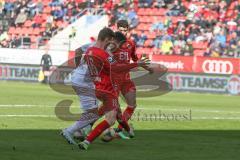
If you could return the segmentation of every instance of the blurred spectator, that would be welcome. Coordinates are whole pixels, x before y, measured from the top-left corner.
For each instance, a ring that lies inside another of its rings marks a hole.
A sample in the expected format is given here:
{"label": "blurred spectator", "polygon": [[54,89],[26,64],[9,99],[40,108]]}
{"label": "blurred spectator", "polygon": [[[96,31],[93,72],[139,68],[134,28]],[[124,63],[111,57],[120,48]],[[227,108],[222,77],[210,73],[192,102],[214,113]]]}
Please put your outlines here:
{"label": "blurred spectator", "polygon": [[162,42],[162,36],[159,35],[157,36],[156,37],[152,43],[152,45],[156,48],[161,48]]}
{"label": "blurred spectator", "polygon": [[180,37],[176,39],[173,44],[174,46],[174,54],[181,55],[179,54],[183,54],[184,50],[183,52],[184,47],[185,49],[186,43],[182,37]]}
{"label": "blurred spectator", "polygon": [[153,3],[153,0],[139,0],[139,7],[141,8],[145,7],[146,8],[151,7]]}
{"label": "blurred spectator", "polygon": [[166,14],[166,15],[171,16],[176,16],[183,15],[186,10],[186,9],[178,0],[174,0],[174,4],[169,7],[169,10]]}
{"label": "blurred spectator", "polygon": [[39,28],[44,21],[44,19],[43,19],[41,14],[38,14],[34,17],[32,27],[35,28]]}
{"label": "blurred spectator", "polygon": [[152,25],[151,26],[150,30],[151,32],[156,31],[160,31],[164,29],[164,24],[162,22],[158,21],[157,17],[154,17],[154,21]]}
{"label": "blurred spectator", "polygon": [[131,33],[131,36],[133,40],[137,43],[139,39],[138,34],[137,35],[136,30],[133,29]]}
{"label": "blurred spectator", "polygon": [[233,32],[231,36],[231,38],[229,42],[229,49],[232,50],[236,50],[237,48],[238,42],[240,39],[240,37],[238,37],[236,32]]}
{"label": "blurred spectator", "polygon": [[154,7],[159,8],[166,6],[165,5],[165,4],[164,0],[155,0],[153,4]]}
{"label": "blurred spectator", "polygon": [[167,28],[171,25],[172,25],[172,22],[171,17],[167,16],[166,17],[166,18],[164,22],[164,27]]}
{"label": "blurred spectator", "polygon": [[210,48],[207,48],[204,53],[203,55],[207,57],[209,57],[211,54]]}
{"label": "blurred spectator", "polygon": [[43,8],[44,8],[43,4],[41,0],[38,0],[37,4],[36,5],[36,13],[43,13]]}
{"label": "blurred spectator", "polygon": [[63,2],[64,1],[58,0],[52,0],[51,4],[50,2],[49,5],[51,7],[55,7],[62,6]]}
{"label": "blurred spectator", "polygon": [[[8,36],[7,32],[4,32],[0,30],[0,33],[2,33],[2,34],[0,34],[0,42],[4,41],[5,40],[9,39],[9,36]],[[3,33],[2,32],[3,32]]]}
{"label": "blurred spectator", "polygon": [[9,43],[5,40],[0,42],[0,47],[3,48],[8,48],[9,47]]}
{"label": "blurred spectator", "polygon": [[30,1],[27,5],[27,10],[29,13],[30,18],[35,16],[36,12],[36,3],[34,1]]}
{"label": "blurred spectator", "polygon": [[107,0],[104,4],[103,8],[107,11],[108,14],[111,14],[111,10],[113,9],[113,4],[112,0]]}
{"label": "blurred spectator", "polygon": [[142,31],[141,36],[140,34],[139,38],[137,42],[137,46],[141,47],[145,45],[144,44],[147,39],[147,38],[146,34]]}
{"label": "blurred spectator", "polygon": [[21,44],[21,40],[19,35],[15,36],[13,36],[11,40],[11,47],[14,48],[18,48]]}
{"label": "blurred spectator", "polygon": [[7,14],[11,15],[14,10],[14,6],[13,2],[9,1],[11,0],[6,0],[4,4],[4,10],[5,14]]}
{"label": "blurred spectator", "polygon": [[215,36],[215,41],[220,44],[220,47],[225,48],[226,46],[226,36],[223,30],[220,32],[220,33]]}
{"label": "blurred spectator", "polygon": [[161,49],[162,54],[173,54],[173,44],[170,38],[164,38],[162,42]]}
{"label": "blurred spectator", "polygon": [[135,11],[134,10],[130,10],[127,15],[128,20],[129,24],[129,28],[132,29],[130,28],[135,28],[138,24],[139,22],[138,17]]}
{"label": "blurred spectator", "polygon": [[23,24],[27,19],[27,14],[23,8],[18,15],[15,21],[15,25],[18,26]]}
{"label": "blurred spectator", "polygon": [[192,42],[189,38],[187,41],[187,45],[186,43],[184,50],[183,48],[183,55],[188,56],[192,56],[193,54],[193,49]]}
{"label": "blurred spectator", "polygon": [[237,49],[236,47],[237,56],[236,54],[237,58],[240,58],[240,39],[237,44]]}
{"label": "blurred spectator", "polygon": [[4,7],[5,1],[1,0],[0,3],[0,14],[2,14]]}
{"label": "blurred spectator", "polygon": [[52,15],[48,14],[46,21],[46,28],[51,28],[54,21],[54,19]]}
{"label": "blurred spectator", "polygon": [[62,7],[54,7],[52,11],[51,12],[51,13],[54,18],[54,20],[58,21],[56,20],[62,20],[62,19],[64,15],[64,11],[60,8]]}
{"label": "blurred spectator", "polygon": [[57,29],[56,23],[53,23],[51,27],[52,28],[47,28],[43,33],[43,39],[45,39],[49,40],[53,35],[54,31],[58,30]]}
{"label": "blurred spectator", "polygon": [[232,19],[231,20],[227,22],[227,27],[230,32],[236,31],[237,27],[237,23]]}

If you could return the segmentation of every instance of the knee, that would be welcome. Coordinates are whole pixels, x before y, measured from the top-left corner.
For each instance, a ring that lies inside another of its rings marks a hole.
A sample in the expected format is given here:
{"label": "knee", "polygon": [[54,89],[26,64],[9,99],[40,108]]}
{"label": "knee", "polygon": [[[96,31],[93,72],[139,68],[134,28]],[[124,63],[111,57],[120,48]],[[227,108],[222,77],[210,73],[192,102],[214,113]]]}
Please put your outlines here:
{"label": "knee", "polygon": [[105,118],[109,125],[112,126],[115,124],[116,120],[117,112],[115,111],[109,111],[111,112],[107,113]]}
{"label": "knee", "polygon": [[106,119],[106,120],[110,126],[113,126],[115,124],[116,118],[115,120],[111,119]]}

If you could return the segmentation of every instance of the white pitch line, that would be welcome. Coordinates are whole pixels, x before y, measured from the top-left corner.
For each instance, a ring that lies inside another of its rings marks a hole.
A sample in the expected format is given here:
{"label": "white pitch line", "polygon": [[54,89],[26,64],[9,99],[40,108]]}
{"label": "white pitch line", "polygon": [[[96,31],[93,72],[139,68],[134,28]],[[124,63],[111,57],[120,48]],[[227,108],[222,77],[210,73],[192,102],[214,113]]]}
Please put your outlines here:
{"label": "white pitch line", "polygon": [[[0,115],[0,117],[15,117],[32,118],[57,118],[56,115],[16,115],[13,114],[9,115]],[[192,120],[240,120],[240,117],[193,117],[192,115]],[[141,122],[141,119],[144,119],[145,122],[147,118],[147,121],[152,121],[150,120],[151,118],[154,123],[154,119],[160,119],[160,121],[169,121],[167,120],[162,117],[156,116],[158,117],[151,117],[153,118],[147,117],[138,117],[132,120],[135,121],[137,120],[135,119],[140,119]],[[180,119],[179,121],[181,122],[182,121],[191,121],[188,119]],[[171,121],[177,121],[175,120],[168,120]]]}
{"label": "white pitch line", "polygon": [[55,115],[16,115],[12,114],[10,115],[0,115],[0,117],[32,117],[30,118],[34,117],[47,118],[52,118],[57,116]]}
{"label": "white pitch line", "polygon": [[24,107],[22,108],[27,107],[38,107],[42,105],[40,105],[26,104],[0,104],[0,107],[20,107],[18,108]]}
{"label": "white pitch line", "polygon": [[[137,110],[154,111],[174,111],[189,112],[190,109],[193,112],[197,112],[212,113],[223,113],[236,114],[240,114],[240,111],[230,111],[214,110],[209,110],[193,109],[189,108],[189,109],[180,109],[164,108],[151,108],[145,107],[147,108],[141,107],[137,107]],[[23,105],[25,104],[0,104],[0,109],[7,108],[37,108],[35,107],[44,108],[53,108],[56,106],[50,105],[39,105],[29,104]],[[158,105],[158,107],[180,107],[178,106],[168,106]],[[71,106],[71,108],[79,108],[79,106]],[[126,107],[121,107],[122,109]]]}

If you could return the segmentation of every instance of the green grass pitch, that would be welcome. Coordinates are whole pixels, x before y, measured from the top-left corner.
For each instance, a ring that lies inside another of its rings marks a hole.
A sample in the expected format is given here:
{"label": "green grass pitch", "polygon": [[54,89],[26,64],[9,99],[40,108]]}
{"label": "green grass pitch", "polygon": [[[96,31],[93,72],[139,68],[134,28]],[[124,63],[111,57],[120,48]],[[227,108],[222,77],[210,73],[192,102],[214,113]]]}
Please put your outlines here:
{"label": "green grass pitch", "polygon": [[[80,112],[78,105],[78,98],[74,95],[64,95],[53,91],[46,85],[32,83],[14,82],[8,82],[2,81],[0,84],[0,160],[74,160],[78,159],[89,160],[170,160],[238,160],[240,152],[240,100],[239,96],[188,93],[172,92],[168,94],[157,97],[138,99],[138,108],[134,117],[131,121],[135,127],[136,137],[130,140],[115,140],[109,143],[105,143],[98,139],[91,145],[88,151],[81,151],[65,142],[65,141],[59,134],[60,129],[64,128],[74,122],[70,121],[64,121],[57,118],[54,110],[56,104],[60,101],[66,99],[74,100],[71,108],[71,112],[76,114]],[[122,101],[120,106],[125,107],[125,105]]]}

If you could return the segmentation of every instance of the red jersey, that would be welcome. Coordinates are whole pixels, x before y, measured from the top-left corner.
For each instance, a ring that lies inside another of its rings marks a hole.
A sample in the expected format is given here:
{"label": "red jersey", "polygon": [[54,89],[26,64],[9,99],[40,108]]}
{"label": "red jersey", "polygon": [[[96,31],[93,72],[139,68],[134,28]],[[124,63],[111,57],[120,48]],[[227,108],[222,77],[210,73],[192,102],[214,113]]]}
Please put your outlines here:
{"label": "red jersey", "polygon": [[[114,58],[118,64],[130,64],[131,59],[134,62],[138,61],[138,58],[135,52],[136,52],[136,46],[135,42],[131,40],[127,40],[117,52],[113,53],[114,54]],[[122,72],[113,76],[114,79],[123,81],[128,80],[130,80],[130,78],[129,69],[128,71]]]}
{"label": "red jersey", "polygon": [[97,91],[98,91],[106,93],[111,93],[109,94],[115,95],[115,91],[113,86],[112,83],[110,75],[110,65],[112,62],[112,58],[108,53],[101,49],[96,47],[90,47],[86,52],[85,57],[84,57],[86,62],[88,66],[89,72],[94,81],[95,86]]}
{"label": "red jersey", "polygon": [[115,96],[117,95],[116,88],[115,88],[113,83],[112,78],[113,75],[117,75],[123,73],[129,73],[129,70],[133,68],[137,67],[137,63],[120,64],[116,61],[112,55],[101,49],[96,47],[90,47],[86,52],[85,57],[84,57],[86,62],[88,66],[89,72],[94,81],[95,86],[97,91],[99,91],[105,93],[109,93]]}

